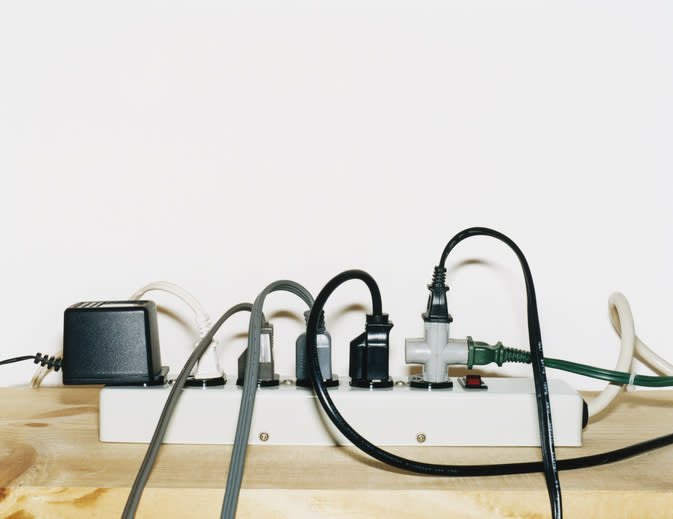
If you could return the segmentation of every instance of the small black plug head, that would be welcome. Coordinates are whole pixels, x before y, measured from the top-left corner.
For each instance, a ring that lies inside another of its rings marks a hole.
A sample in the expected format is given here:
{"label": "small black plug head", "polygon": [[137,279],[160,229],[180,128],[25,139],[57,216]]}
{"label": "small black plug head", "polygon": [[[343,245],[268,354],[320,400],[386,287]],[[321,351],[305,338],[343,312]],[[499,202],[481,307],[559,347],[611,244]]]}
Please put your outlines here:
{"label": "small black plug head", "polygon": [[389,376],[389,336],[393,323],[389,321],[387,313],[379,315],[367,315],[365,332],[350,342],[350,351],[349,374],[351,378],[351,385],[359,387],[388,387],[393,384]]}
{"label": "small black plug head", "polygon": [[428,287],[431,293],[428,299],[427,310],[422,315],[424,321],[429,322],[451,323],[453,319],[448,312],[446,293],[449,289],[445,284],[446,268],[439,266],[435,266],[432,283]]}

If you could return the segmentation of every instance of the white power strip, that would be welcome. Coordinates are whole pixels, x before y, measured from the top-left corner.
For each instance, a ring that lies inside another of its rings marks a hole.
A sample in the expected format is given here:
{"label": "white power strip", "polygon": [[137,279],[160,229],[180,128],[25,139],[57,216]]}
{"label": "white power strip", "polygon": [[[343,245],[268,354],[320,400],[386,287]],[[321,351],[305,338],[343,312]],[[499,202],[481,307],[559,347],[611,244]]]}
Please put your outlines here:
{"label": "white power strip", "polygon": [[[452,389],[418,389],[401,382],[388,389],[363,389],[350,387],[347,379],[341,379],[339,387],[330,389],[330,396],[342,414],[357,431],[374,444],[385,446],[538,446],[539,440],[535,393],[532,378],[491,378],[484,380],[488,390],[467,390],[456,380]],[[258,388],[249,440],[251,444],[282,445],[351,445],[325,416],[312,390],[282,383],[278,388]],[[225,386],[217,388],[187,388],[183,391],[165,436],[164,443],[209,444],[233,444],[242,390],[230,380]],[[104,387],[100,393],[100,440],[106,442],[150,442],[171,385],[156,387]],[[583,402],[581,396],[563,381],[550,379],[549,384],[555,443],[560,446],[582,446]]]}

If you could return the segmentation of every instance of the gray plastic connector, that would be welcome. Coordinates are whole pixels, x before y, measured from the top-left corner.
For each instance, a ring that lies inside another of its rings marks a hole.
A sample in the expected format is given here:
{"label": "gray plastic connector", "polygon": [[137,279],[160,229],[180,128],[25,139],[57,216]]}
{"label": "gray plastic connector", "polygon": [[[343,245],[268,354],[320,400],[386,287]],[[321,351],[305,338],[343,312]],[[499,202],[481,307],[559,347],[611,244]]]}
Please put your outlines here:
{"label": "gray plastic connector", "polygon": [[[258,384],[262,386],[270,386],[277,385],[279,377],[275,372],[275,366],[273,350],[273,325],[265,321],[262,326],[260,332],[260,350],[259,365]],[[243,385],[246,370],[248,350],[247,347],[238,358],[238,372],[237,385]]]}
{"label": "gray plastic connector", "polygon": [[[324,380],[329,380],[332,378],[331,355],[331,336],[326,330],[324,319],[324,314],[321,314],[317,327],[316,344],[321,372]],[[296,378],[300,381],[310,381],[309,364],[310,360],[307,355],[306,334],[304,333],[297,338],[296,345]],[[304,315],[307,322],[310,314],[308,310]]]}
{"label": "gray plastic connector", "polygon": [[405,339],[405,359],[407,364],[421,364],[423,368],[423,381],[433,383],[448,382],[448,365],[466,365],[468,361],[468,349],[467,340],[449,339],[449,322],[434,322],[424,321],[425,337],[417,339]]}
{"label": "gray plastic connector", "polygon": [[265,323],[261,329],[260,340],[260,357],[259,380],[272,380],[274,376],[275,367],[273,351],[273,326],[269,323]]}

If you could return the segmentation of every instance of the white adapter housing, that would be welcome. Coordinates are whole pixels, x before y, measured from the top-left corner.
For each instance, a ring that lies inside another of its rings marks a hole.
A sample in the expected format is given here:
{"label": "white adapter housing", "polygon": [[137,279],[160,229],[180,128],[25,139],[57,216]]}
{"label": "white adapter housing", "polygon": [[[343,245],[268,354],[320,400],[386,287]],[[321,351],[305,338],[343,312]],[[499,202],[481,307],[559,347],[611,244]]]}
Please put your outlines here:
{"label": "white adapter housing", "polygon": [[448,365],[467,365],[468,357],[468,348],[466,340],[449,339],[449,323],[431,322],[424,322],[425,338],[411,339],[405,339],[405,359],[407,364],[421,364],[423,368],[423,381],[433,383],[448,382]]}

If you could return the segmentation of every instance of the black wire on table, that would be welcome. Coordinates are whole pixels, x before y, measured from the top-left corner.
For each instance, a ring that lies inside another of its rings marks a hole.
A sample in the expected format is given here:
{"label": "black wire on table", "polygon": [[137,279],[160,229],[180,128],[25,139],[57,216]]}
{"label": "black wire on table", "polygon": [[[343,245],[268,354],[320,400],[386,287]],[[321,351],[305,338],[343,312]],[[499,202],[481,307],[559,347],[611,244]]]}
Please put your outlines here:
{"label": "black wire on table", "polygon": [[28,355],[24,356],[21,356],[7,359],[0,361],[0,365],[15,363],[27,360],[31,360],[35,359],[35,355]]}
{"label": "black wire on table", "polygon": [[44,355],[38,352],[37,354],[33,355],[26,355],[7,359],[0,361],[0,365],[15,363],[27,360],[34,360],[34,364],[39,364],[42,366],[47,366],[51,369],[53,368],[56,372],[60,369],[62,365],[62,358],[53,356]]}

